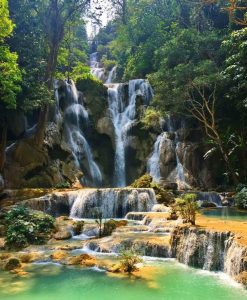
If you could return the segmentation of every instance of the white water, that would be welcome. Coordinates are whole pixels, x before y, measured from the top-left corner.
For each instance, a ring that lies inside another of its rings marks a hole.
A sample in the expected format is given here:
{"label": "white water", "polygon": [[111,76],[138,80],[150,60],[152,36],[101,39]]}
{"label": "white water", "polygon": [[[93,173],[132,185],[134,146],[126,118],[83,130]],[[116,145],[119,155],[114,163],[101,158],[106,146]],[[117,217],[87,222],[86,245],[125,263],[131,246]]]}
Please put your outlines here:
{"label": "white water", "polygon": [[[82,126],[87,127],[89,121],[88,117],[88,113],[82,103],[79,103],[78,98],[79,100],[78,92],[73,81],[69,83],[65,82],[66,86],[67,100],[68,105],[64,113],[64,126],[66,141],[70,148],[74,157],[76,164],[80,169],[82,160],[84,160],[89,174],[87,174],[90,178],[84,183],[88,184],[92,184],[95,186],[100,186],[102,182],[102,176],[100,170],[93,157],[92,151],[83,133]],[[57,103],[59,103],[59,98],[56,92],[57,98]]]}
{"label": "white water", "polygon": [[167,132],[162,132],[157,138],[157,139],[154,145],[153,151],[150,158],[149,159],[147,165],[147,169],[148,173],[152,176],[154,182],[159,182],[161,177],[160,166],[160,157],[162,141],[163,139],[167,139]]}
{"label": "white water", "polygon": [[89,189],[87,190],[81,190],[76,193],[76,196],[73,192],[69,201],[71,206],[70,213],[70,217],[77,218],[94,218],[97,213],[102,213],[102,218],[109,218],[124,217],[128,212],[133,211],[147,212],[152,210],[153,205],[157,204],[155,196],[153,189]]}
{"label": "white water", "polygon": [[115,80],[116,76],[116,72],[117,68],[115,65],[109,73],[108,77],[106,81],[106,84],[110,84],[111,83]]}
{"label": "white water", "polygon": [[105,70],[104,68],[100,67],[100,63],[98,61],[97,56],[97,52],[90,54],[90,62],[91,74],[101,81],[105,82],[106,79]]}
{"label": "white water", "polygon": [[116,67],[113,67],[109,74],[107,79],[105,81],[105,70],[100,67],[97,56],[97,52],[90,55],[90,61],[91,73],[97,78],[105,82],[108,89],[108,105],[110,117],[114,126],[115,142],[114,172],[114,187],[126,187],[126,148],[128,145],[129,132],[134,124],[136,116],[136,99],[139,95],[142,99],[143,105],[148,105],[153,95],[152,89],[148,81],[141,79],[130,80],[128,84],[128,99],[126,99],[125,90],[125,84],[117,83],[112,84],[116,76]]}
{"label": "white water", "polygon": [[126,186],[126,148],[128,145],[128,140],[129,132],[133,125],[135,121],[136,115],[136,100],[137,96],[141,96],[143,100],[144,104],[148,105],[150,100],[152,96],[152,90],[149,84],[146,80],[138,79],[129,81],[129,93],[127,102],[124,96],[124,84],[108,84],[108,102],[110,114],[114,127],[115,135],[115,151],[114,168],[114,172],[115,186],[120,187]]}
{"label": "white water", "polygon": [[[163,178],[169,181],[177,182],[178,189],[183,189],[190,188],[189,184],[186,181],[185,170],[183,165],[181,162],[178,154],[181,143],[179,140],[178,135],[172,123],[170,116],[169,115],[165,123],[167,127],[167,131],[161,133],[157,138],[155,142],[153,147],[153,151],[147,163],[147,169],[148,173],[152,176],[154,181],[159,183],[161,179],[160,163],[160,159],[162,151],[164,151],[164,147],[168,147],[173,149],[176,159],[176,168],[169,174],[167,174],[167,178]],[[174,142],[169,138],[169,134],[175,135]],[[172,148],[171,146],[172,143]]]}

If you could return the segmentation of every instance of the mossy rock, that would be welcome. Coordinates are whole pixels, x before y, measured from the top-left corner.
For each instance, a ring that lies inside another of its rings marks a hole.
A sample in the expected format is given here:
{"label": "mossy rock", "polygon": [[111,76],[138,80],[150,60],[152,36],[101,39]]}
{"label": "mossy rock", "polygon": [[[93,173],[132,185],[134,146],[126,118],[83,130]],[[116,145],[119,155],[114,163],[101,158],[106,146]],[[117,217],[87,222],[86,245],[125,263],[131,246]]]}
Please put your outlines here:
{"label": "mossy rock", "polygon": [[4,270],[9,271],[16,269],[20,267],[21,267],[21,263],[19,259],[14,257],[10,258],[9,258],[4,266]]}
{"label": "mossy rock", "polygon": [[107,108],[108,104],[107,100],[108,98],[107,89],[103,84],[102,82],[96,79],[92,76],[87,75],[78,79],[76,83],[77,89],[82,92],[85,97],[85,103],[90,112],[90,116],[95,126],[96,123],[97,125],[97,120],[98,120],[103,116],[105,111]]}
{"label": "mossy rock", "polygon": [[142,176],[134,181],[131,185],[131,187],[136,188],[151,188],[152,180],[153,180],[151,176],[148,174],[146,174]]}

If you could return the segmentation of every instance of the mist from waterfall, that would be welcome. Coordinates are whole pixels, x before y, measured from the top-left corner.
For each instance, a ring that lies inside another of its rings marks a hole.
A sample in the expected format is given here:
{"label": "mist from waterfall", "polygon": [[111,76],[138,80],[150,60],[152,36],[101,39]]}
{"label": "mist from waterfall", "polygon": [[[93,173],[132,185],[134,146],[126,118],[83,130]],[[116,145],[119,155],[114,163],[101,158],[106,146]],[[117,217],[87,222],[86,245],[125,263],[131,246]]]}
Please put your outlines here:
{"label": "mist from waterfall", "polygon": [[[73,81],[65,82],[66,95],[66,99],[68,104],[64,112],[64,129],[66,142],[69,146],[71,150],[76,164],[78,168],[82,168],[81,167],[82,160],[86,164],[86,168],[88,172],[85,177],[86,179],[84,183],[88,185],[99,186],[102,184],[102,176],[99,168],[97,164],[94,160],[91,148],[84,135],[82,128],[87,128],[89,123],[88,113],[84,106],[82,102],[79,102],[79,97],[78,92],[75,85]],[[55,93],[57,101],[59,107],[59,93]]]}

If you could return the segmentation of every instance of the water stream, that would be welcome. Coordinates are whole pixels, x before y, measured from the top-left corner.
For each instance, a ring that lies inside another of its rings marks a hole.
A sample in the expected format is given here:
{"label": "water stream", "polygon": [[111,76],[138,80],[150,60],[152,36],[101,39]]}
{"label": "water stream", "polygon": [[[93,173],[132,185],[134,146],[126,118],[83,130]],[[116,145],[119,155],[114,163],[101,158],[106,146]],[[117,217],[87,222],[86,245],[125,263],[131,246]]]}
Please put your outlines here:
{"label": "water stream", "polygon": [[[81,101],[79,103],[79,97],[78,92],[75,85],[73,81],[69,82],[64,82],[65,86],[67,106],[64,112],[64,133],[66,141],[70,148],[74,157],[77,166],[80,168],[83,160],[86,165],[88,174],[86,182],[83,182],[88,185],[100,186],[102,182],[102,177],[101,172],[96,162],[95,162],[91,148],[84,134],[83,129],[88,127],[89,121],[88,113]],[[60,94],[56,93],[57,101],[59,107],[59,95]]]}

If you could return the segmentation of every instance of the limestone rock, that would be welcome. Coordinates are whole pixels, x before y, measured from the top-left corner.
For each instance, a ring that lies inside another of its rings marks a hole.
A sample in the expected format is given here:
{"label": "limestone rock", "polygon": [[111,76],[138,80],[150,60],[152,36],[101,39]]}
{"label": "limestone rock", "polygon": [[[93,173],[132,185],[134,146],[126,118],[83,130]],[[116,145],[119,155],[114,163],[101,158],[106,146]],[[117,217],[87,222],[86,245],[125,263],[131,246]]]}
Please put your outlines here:
{"label": "limestone rock", "polygon": [[72,237],[72,233],[71,232],[66,230],[67,231],[60,231],[56,233],[55,232],[54,238],[57,240],[66,240],[71,238]]}
{"label": "limestone rock", "polygon": [[111,119],[108,117],[104,117],[100,119],[99,119],[97,123],[97,131],[101,134],[105,134],[109,136],[110,137],[113,144],[114,145],[115,134],[114,127],[114,126]]}

